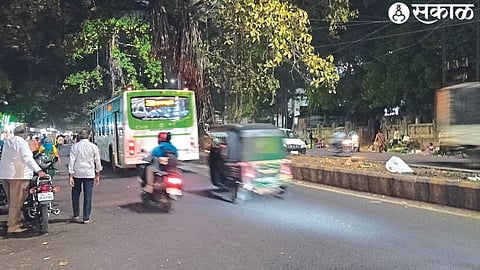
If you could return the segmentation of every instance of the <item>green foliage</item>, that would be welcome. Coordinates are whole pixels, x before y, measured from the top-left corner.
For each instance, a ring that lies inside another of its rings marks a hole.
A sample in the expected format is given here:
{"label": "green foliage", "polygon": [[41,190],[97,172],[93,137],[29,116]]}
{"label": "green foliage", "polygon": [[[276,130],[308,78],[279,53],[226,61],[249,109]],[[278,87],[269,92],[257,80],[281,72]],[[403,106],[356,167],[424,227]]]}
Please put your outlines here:
{"label": "green foliage", "polygon": [[312,37],[309,31],[309,23],[308,14],[304,11],[287,2],[272,0],[231,0],[219,2],[213,14],[213,29],[218,29],[218,35],[209,36],[209,79],[215,87],[227,89],[235,96],[236,105],[230,108],[235,113],[234,118],[245,116],[254,116],[256,112],[267,104],[271,103],[280,84],[274,74],[284,63],[300,74],[309,84],[314,95],[322,91],[334,91],[336,83],[339,78],[334,65],[334,59],[331,55],[324,58],[315,53],[315,48],[311,45]]}
{"label": "green foliage", "polygon": [[358,16],[358,10],[349,10],[350,0],[336,0],[329,2],[328,8],[328,12],[326,16],[326,19],[329,25],[329,30],[331,34],[336,35],[338,34],[338,30],[345,30],[346,28],[345,24],[352,19]]}
{"label": "green foliage", "polygon": [[90,71],[81,71],[70,75],[65,79],[64,84],[64,90],[68,86],[74,87],[79,90],[77,91],[81,94],[87,93],[90,89],[97,89],[103,85],[103,79],[102,72],[100,68],[96,68]]}
{"label": "green foliage", "polygon": [[[151,57],[151,50],[150,25],[142,19],[127,17],[121,17],[119,18],[106,18],[102,19],[88,20],[82,23],[82,27],[80,32],[70,36],[65,45],[70,49],[70,58],[76,61],[82,60],[87,61],[92,61],[92,55],[104,52],[109,59],[107,63],[100,63],[97,54],[96,63],[96,69],[89,71],[81,71],[68,77],[64,82],[64,85],[77,86],[81,94],[106,84],[99,81],[105,79],[109,76],[114,76],[116,83],[116,91],[121,91],[126,84],[132,83],[138,88],[148,87],[162,82],[162,66],[161,62]],[[109,70],[113,70],[113,72],[108,73]]]}

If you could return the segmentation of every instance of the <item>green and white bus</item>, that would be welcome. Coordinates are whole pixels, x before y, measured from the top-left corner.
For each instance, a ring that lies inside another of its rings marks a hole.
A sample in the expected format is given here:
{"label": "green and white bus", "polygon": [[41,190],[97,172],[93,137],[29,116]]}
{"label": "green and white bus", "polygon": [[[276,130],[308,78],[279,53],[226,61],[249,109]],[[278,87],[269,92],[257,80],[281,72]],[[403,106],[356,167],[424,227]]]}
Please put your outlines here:
{"label": "green and white bus", "polygon": [[95,108],[91,113],[93,135],[92,140],[99,148],[101,159],[111,164],[113,169],[122,168],[134,168],[138,164],[144,163],[141,159],[151,152],[154,147],[158,145],[157,136],[160,131],[171,132],[172,136],[171,143],[177,147],[180,160],[199,160],[199,152],[197,118],[194,92],[186,90],[131,90],[124,92],[119,96],[112,99]]}

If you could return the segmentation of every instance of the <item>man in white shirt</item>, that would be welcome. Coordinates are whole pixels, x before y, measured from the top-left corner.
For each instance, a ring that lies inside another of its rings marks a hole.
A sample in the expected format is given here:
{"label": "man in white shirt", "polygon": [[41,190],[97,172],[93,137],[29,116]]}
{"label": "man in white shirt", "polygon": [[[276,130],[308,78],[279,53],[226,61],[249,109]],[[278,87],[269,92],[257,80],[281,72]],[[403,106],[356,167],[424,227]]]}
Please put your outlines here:
{"label": "man in white shirt", "polygon": [[79,132],[79,141],[72,146],[70,150],[69,175],[69,181],[72,188],[71,194],[72,198],[73,218],[75,222],[80,219],[79,213],[80,215],[79,201],[83,186],[84,197],[83,214],[83,223],[87,224],[91,222],[90,218],[91,212],[92,197],[93,191],[93,184],[98,185],[100,178],[99,174],[102,169],[98,147],[88,140],[90,134],[89,130],[84,129]]}
{"label": "man in white shirt", "polygon": [[28,143],[25,139],[26,137],[26,130],[25,126],[17,126],[14,130],[14,136],[6,140],[3,147],[2,157],[0,161],[0,178],[3,182],[3,185],[6,192],[9,205],[9,212],[7,226],[7,233],[19,233],[24,231],[27,229],[21,228],[21,213],[23,204],[28,195],[28,187],[34,173],[38,173],[39,177],[45,177],[45,173],[41,169],[34,159]]}

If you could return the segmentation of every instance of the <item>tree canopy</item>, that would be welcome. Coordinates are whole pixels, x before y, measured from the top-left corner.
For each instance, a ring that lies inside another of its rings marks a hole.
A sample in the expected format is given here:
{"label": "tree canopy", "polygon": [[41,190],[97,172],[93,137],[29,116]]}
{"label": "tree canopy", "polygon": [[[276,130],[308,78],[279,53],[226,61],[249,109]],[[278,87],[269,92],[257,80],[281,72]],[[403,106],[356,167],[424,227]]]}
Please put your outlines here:
{"label": "tree canopy", "polygon": [[354,121],[363,121],[387,107],[400,106],[410,115],[432,115],[433,91],[444,85],[478,78],[478,39],[472,32],[478,31],[478,20],[466,21],[446,20],[430,26],[412,20],[402,25],[391,24],[386,13],[391,2],[348,0],[317,1],[313,0],[164,0],[146,1],[126,0],[112,1],[8,0],[2,2],[0,12],[0,99],[7,100],[9,105],[0,105],[0,111],[9,111],[25,122],[36,125],[68,125],[85,122],[89,109],[100,101],[118,93],[127,84],[134,84],[138,88],[160,88],[164,85],[166,71],[179,75],[180,80],[197,92],[197,104],[201,123],[213,120],[214,104],[223,104],[221,110],[230,118],[257,117],[271,112],[273,106],[283,106],[294,87],[306,88],[311,114],[342,115]]}

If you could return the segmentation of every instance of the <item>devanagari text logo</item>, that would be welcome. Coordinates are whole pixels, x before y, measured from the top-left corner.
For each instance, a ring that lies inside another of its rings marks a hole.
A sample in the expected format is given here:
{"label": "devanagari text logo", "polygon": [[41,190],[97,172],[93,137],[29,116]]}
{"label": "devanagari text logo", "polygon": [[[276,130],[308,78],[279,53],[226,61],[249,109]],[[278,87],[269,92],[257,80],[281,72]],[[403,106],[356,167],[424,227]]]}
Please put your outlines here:
{"label": "devanagari text logo", "polygon": [[401,2],[397,2],[393,4],[392,4],[389,9],[388,11],[388,15],[391,21],[396,24],[402,24],[406,22],[409,18],[410,14],[410,11],[407,5]]}
{"label": "devanagari text logo", "polygon": [[[466,20],[470,20],[474,18],[474,4],[411,4],[412,14],[418,21],[424,24],[433,24],[441,20],[449,19],[462,21]],[[391,5],[388,11],[388,14],[391,21],[397,24],[401,24],[406,22],[410,13],[408,6],[400,2],[398,2]],[[405,15],[407,19],[403,19]]]}

